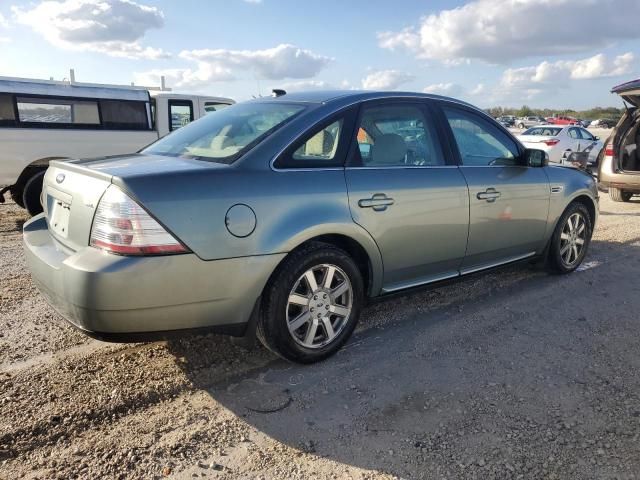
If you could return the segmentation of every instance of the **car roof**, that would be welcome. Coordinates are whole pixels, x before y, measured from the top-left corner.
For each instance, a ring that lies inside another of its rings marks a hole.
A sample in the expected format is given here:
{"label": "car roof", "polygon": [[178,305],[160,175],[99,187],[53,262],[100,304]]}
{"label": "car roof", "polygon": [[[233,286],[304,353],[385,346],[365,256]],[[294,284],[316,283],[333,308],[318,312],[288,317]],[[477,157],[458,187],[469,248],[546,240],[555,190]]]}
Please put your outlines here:
{"label": "car roof", "polygon": [[275,97],[271,96],[258,98],[254,101],[273,101],[292,102],[315,103],[328,103],[333,102],[346,103],[354,103],[367,100],[390,98],[418,98],[444,100],[468,106],[475,109],[479,109],[473,105],[463,101],[454,98],[432,94],[416,92],[380,91],[346,90],[313,90],[288,93]]}

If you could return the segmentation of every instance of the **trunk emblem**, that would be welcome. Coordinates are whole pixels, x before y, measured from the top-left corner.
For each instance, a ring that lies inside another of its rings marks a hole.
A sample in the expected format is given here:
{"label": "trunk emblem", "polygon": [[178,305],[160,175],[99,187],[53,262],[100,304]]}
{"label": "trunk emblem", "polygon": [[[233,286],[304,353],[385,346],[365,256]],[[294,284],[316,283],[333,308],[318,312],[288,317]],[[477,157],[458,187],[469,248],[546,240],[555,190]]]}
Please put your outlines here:
{"label": "trunk emblem", "polygon": [[65,177],[66,176],[62,173],[61,173],[56,176],[56,181],[59,185],[60,184],[64,181]]}

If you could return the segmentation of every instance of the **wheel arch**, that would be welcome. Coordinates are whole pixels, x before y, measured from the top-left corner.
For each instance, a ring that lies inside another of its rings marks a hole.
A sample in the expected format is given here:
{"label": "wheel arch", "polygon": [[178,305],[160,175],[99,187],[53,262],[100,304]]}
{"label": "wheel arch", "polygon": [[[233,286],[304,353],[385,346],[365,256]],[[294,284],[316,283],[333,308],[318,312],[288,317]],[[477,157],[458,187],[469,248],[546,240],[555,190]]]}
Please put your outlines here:
{"label": "wheel arch", "polygon": [[[305,247],[312,243],[322,243],[334,246],[343,250],[355,261],[362,275],[366,290],[365,294],[370,297],[378,295],[382,288],[383,270],[383,261],[377,245],[371,237],[359,227],[354,224],[352,228],[334,225],[333,228],[321,229],[322,230],[312,229],[298,234],[288,250],[287,256],[293,252]],[[279,268],[280,263],[274,272]]]}

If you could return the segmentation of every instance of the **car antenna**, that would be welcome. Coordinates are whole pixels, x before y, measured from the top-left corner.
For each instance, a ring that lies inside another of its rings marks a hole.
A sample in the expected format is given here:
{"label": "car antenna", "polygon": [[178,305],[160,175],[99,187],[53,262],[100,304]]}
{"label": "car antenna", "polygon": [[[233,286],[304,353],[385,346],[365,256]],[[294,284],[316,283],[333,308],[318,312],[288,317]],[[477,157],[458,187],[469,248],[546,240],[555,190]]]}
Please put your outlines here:
{"label": "car antenna", "polygon": [[286,95],[287,92],[283,89],[272,89],[272,96],[274,97],[278,97]]}

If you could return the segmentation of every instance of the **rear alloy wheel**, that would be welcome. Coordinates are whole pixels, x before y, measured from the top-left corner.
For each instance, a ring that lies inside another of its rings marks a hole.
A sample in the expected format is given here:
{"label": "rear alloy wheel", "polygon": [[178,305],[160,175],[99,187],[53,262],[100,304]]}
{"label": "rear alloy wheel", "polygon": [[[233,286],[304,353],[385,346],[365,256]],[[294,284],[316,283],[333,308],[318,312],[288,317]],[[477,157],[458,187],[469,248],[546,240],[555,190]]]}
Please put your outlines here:
{"label": "rear alloy wheel", "polygon": [[286,258],[267,286],[263,298],[263,311],[258,327],[258,338],[271,350],[289,360],[304,363],[311,363],[324,359],[336,352],[350,336],[357,322],[363,301],[363,282],[358,268],[346,252],[330,245],[313,244],[308,247],[295,251]]}
{"label": "rear alloy wheel", "polygon": [[525,125],[522,123],[521,122],[518,126],[518,128],[523,129],[525,128]]}
{"label": "rear alloy wheel", "polygon": [[612,200],[616,202],[628,202],[631,198],[633,196],[633,192],[629,192],[619,189],[620,188],[609,187],[609,195]]}
{"label": "rear alloy wheel", "polygon": [[582,262],[586,254],[591,239],[592,231],[592,225],[589,213],[584,205],[580,203],[572,203],[565,211],[559,221],[552,237],[549,252],[549,265],[552,271],[556,273],[569,273],[575,270]]}

